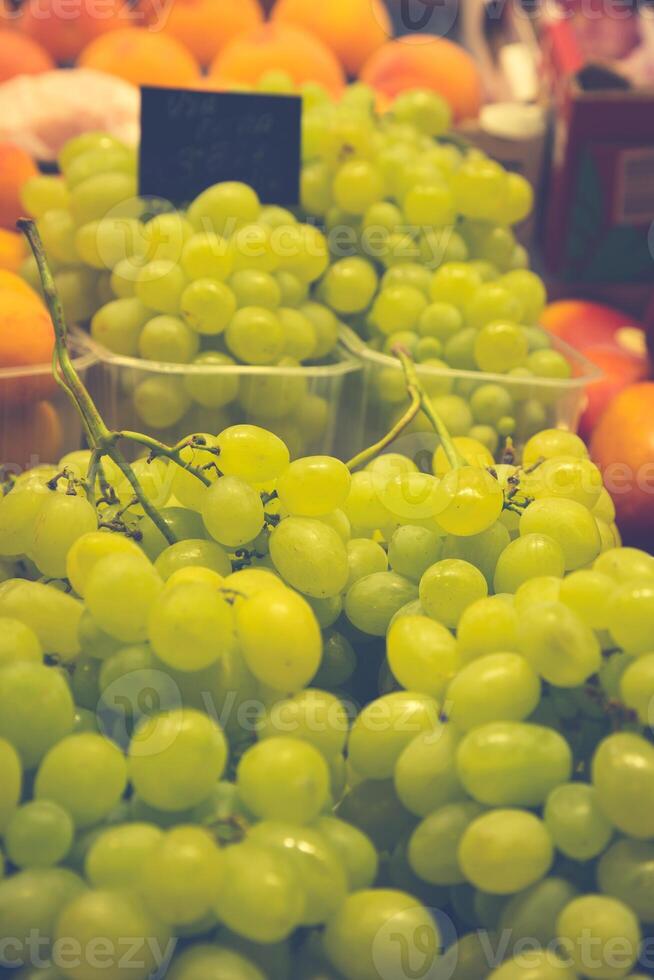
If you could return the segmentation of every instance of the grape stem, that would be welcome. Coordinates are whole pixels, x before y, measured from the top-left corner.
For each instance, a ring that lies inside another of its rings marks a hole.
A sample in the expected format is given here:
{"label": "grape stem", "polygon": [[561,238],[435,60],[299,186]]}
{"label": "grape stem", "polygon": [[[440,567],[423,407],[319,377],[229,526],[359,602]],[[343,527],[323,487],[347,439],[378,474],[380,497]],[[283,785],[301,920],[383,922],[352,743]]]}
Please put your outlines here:
{"label": "grape stem", "polygon": [[68,329],[63,308],[36,224],[30,219],[20,219],[16,224],[26,237],[36,260],[46,302],[54,327],[53,372],[55,379],[72,401],[81,419],[92,454],[86,486],[89,502],[95,505],[95,485],[99,476],[102,493],[106,498],[109,487],[101,464],[104,457],[110,458],[128,481],[139,504],[169,544],[176,544],[177,538],[145,494],[133,469],[116,443],[123,440],[147,447],[153,456],[165,457],[189,472],[207,486],[211,483],[199,469],[185,462],[180,455],[183,446],[169,447],[158,441],[140,433],[125,431],[112,432],[107,427],[96,405],[74,367],[68,347]]}
{"label": "grape stem", "polygon": [[457,450],[449,431],[439,414],[435,409],[430,398],[420,380],[417,373],[415,364],[407,350],[400,345],[393,348],[393,352],[400,361],[403,369],[408,390],[417,392],[420,400],[420,407],[428,419],[440,439],[443,450],[452,469],[458,469],[466,464]]}
{"label": "grape stem", "polygon": [[421,406],[419,393],[408,385],[408,391],[411,401],[409,406],[405,412],[395,424],[379,441],[363,450],[346,463],[349,470],[353,471],[364,465],[373,459],[395,440],[419,413]]}

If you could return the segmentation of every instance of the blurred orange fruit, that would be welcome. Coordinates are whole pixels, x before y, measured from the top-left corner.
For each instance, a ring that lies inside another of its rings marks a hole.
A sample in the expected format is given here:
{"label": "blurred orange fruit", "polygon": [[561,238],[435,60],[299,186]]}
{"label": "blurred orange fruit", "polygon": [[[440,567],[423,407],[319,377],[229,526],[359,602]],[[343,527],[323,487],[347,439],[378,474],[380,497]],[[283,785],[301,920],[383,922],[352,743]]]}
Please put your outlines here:
{"label": "blurred orange fruit", "polygon": [[307,31],[289,24],[275,22],[265,24],[235,38],[218,55],[211,64],[210,73],[226,82],[255,84],[264,74],[271,71],[287,73],[296,85],[310,81],[319,83],[334,95],[340,94],[344,84],[343,71],[334,53],[321,41]]}
{"label": "blurred orange fruit", "polygon": [[20,147],[10,143],[0,143],[0,226],[13,230],[18,219],[24,213],[20,200],[20,189],[27,179],[37,174],[38,170],[30,155]]}
{"label": "blurred orange fruit", "polygon": [[1,27],[0,32],[0,83],[22,74],[37,74],[54,68],[54,62],[46,50],[35,41],[12,30]]}
{"label": "blurred orange fruit", "polygon": [[262,12],[256,0],[236,0],[236,2],[216,2],[216,0],[176,0],[162,20],[162,30],[185,45],[201,65],[208,65],[220,50],[232,39],[239,34],[257,27],[262,21]]}
{"label": "blurred orange fruit", "polygon": [[0,227],[0,288],[2,288],[2,281],[1,277],[4,270],[9,270],[15,273],[19,269],[26,256],[26,247],[23,235]]}
{"label": "blurred orange fruit", "polygon": [[66,4],[60,0],[26,0],[18,23],[20,30],[36,41],[51,54],[56,61],[63,62],[73,61],[87,44],[96,38],[108,32],[124,26],[130,21],[132,14],[128,3],[123,0],[67,0]]}
{"label": "blurred orange fruit", "polygon": [[362,65],[373,53],[393,36],[392,22],[382,0],[331,0],[321,3],[304,0],[278,0],[273,9],[273,21],[299,26],[314,34],[334,51],[349,75],[356,76]]}
{"label": "blurred orange fruit", "polygon": [[15,367],[47,363],[51,359],[54,342],[54,334],[51,319],[45,307],[35,294],[29,295],[10,289],[3,289],[0,295],[0,368]]}
{"label": "blurred orange fruit", "polygon": [[173,37],[141,28],[130,27],[110,32],[96,39],[83,50],[78,60],[78,66],[99,70],[121,78],[136,85],[184,86],[196,82],[199,76],[199,66],[190,51]]}
{"label": "blurred orange fruit", "polygon": [[54,405],[48,401],[41,401],[33,404],[10,408],[5,403],[3,397],[3,383],[0,379],[0,463],[6,471],[16,474],[40,464],[53,463],[61,456],[63,437],[62,422]]}
{"label": "blurred orange fruit", "polygon": [[366,61],[360,73],[360,80],[375,88],[386,100],[392,99],[403,91],[416,88],[429,89],[438,93],[449,102],[456,120],[476,117],[482,104],[483,88],[479,70],[474,60],[459,44],[434,35],[414,34],[388,42],[381,47]]}

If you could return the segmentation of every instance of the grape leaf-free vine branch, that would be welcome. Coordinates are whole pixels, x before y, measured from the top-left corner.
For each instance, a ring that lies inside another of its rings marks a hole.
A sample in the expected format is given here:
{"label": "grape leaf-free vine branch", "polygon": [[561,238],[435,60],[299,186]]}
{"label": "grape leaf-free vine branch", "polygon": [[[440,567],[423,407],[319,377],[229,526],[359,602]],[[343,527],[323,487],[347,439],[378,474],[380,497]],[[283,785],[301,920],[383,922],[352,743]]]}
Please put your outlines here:
{"label": "grape leaf-free vine branch", "polygon": [[[119,446],[121,439],[149,449],[152,458],[159,457],[166,458],[189,472],[206,485],[210,485],[210,480],[201,470],[184,460],[182,452],[186,446],[201,446],[200,440],[188,439],[176,446],[169,447],[155,439],[140,433],[123,431],[111,431],[106,425],[95,403],[79,376],[71,359],[68,344],[68,330],[63,308],[36,224],[29,219],[20,219],[17,226],[25,234],[37,263],[44,295],[54,328],[53,371],[55,379],[68,395],[82,420],[87,440],[92,453],[86,484],[88,499],[95,505],[96,481],[100,480],[101,490],[105,485],[101,461],[105,458],[111,459],[129,483],[136,498],[146,514],[170,544],[176,543],[176,537],[157,509],[146,496],[134,471]],[[208,452],[218,452],[207,447]]]}

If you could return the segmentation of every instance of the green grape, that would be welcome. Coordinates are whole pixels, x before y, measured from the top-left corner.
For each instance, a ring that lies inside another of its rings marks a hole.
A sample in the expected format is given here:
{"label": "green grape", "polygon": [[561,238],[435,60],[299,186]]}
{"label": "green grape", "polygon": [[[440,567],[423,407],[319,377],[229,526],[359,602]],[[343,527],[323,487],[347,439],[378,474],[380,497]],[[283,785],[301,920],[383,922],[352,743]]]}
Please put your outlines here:
{"label": "green grape", "polygon": [[[175,957],[168,973],[170,980],[265,980],[266,975],[247,957],[239,955],[239,952],[213,944],[195,944]],[[270,947],[266,947],[265,966],[270,963]],[[249,954],[250,950],[244,946],[243,951]],[[239,944],[238,951],[242,950]]]}
{"label": "green grape", "polygon": [[[552,346],[552,337],[547,331],[539,327],[532,326],[523,328],[526,336],[530,353],[540,350],[549,350]],[[529,371],[529,367],[524,369]],[[529,374],[534,374],[531,370]]]}
{"label": "green grape", "polygon": [[509,171],[506,175],[506,219],[512,224],[516,224],[525,219],[530,213],[533,207],[534,197],[534,191],[528,180],[520,174]]}
{"label": "green grape", "polygon": [[378,543],[367,538],[354,538],[346,543],[349,572],[346,588],[349,589],[357,581],[371,574],[385,572],[388,567],[388,559],[385,551]]}
{"label": "green grape", "polygon": [[639,735],[625,732],[608,735],[599,745],[592,761],[592,781],[596,790],[599,807],[617,829],[632,837],[646,839],[654,836],[654,810],[652,806],[654,795],[654,747]]}
{"label": "green grape", "polygon": [[396,96],[390,107],[390,112],[395,119],[413,125],[421,132],[429,136],[433,137],[442,135],[448,131],[451,121],[451,109],[447,102],[437,93],[420,89],[416,89],[403,92]]}
{"label": "green grape", "polygon": [[298,361],[304,361],[312,357],[317,345],[317,334],[310,319],[299,311],[291,308],[282,307],[277,311],[285,333],[285,355]]}
{"label": "green grape", "polygon": [[295,275],[287,271],[282,270],[274,273],[274,278],[280,290],[280,301],[282,306],[296,308],[305,303],[308,299],[309,291],[308,284],[304,282]]}
{"label": "green grape", "polygon": [[34,800],[16,809],[8,823],[4,833],[4,845],[9,859],[19,868],[44,868],[60,863],[65,857],[73,843],[74,827],[68,812],[51,800]]}
{"label": "green grape", "polygon": [[39,583],[17,579],[11,579],[0,583],[0,616],[18,620],[33,630],[45,651],[59,655],[63,661],[73,660],[80,652],[78,628],[84,607],[79,601],[56,588]]}
{"label": "green grape", "polygon": [[[339,687],[347,682],[353,674],[357,664],[356,655],[350,642],[344,635],[334,630],[328,629],[324,636],[324,645],[322,661],[318,671],[312,680],[315,685],[321,688],[333,689]],[[320,603],[330,603],[330,600],[309,600],[321,626],[325,629],[321,617]],[[338,596],[338,615],[342,609],[342,602]],[[328,618],[335,622],[338,617],[332,612]]]}
{"label": "green grape", "polygon": [[111,270],[120,262],[124,262],[123,271],[128,281],[133,283],[137,278],[139,269],[143,264],[143,258],[145,250],[144,229],[138,219],[126,217],[107,217],[97,221],[93,221],[78,228],[75,237],[75,249],[84,263],[100,270]]}
{"label": "green grape", "polygon": [[546,801],[543,816],[546,825],[556,847],[560,852],[577,861],[586,861],[596,857],[604,851],[613,836],[613,828],[598,806],[596,792],[593,786],[582,783],[566,783],[558,786],[550,793]]}
{"label": "green grape", "polygon": [[509,532],[500,520],[484,531],[479,534],[463,537],[449,536],[443,541],[442,557],[449,559],[459,559],[467,561],[475,565],[484,576],[489,586],[492,586],[498,560],[508,546],[510,541]]}
{"label": "green grape", "polygon": [[[480,331],[483,327],[496,321],[508,322],[513,324],[522,322],[522,306],[516,296],[503,286],[496,282],[492,281],[480,285],[468,301],[465,308],[465,317],[467,325]],[[529,358],[527,358],[527,366],[530,367]]]}
{"label": "green grape", "polygon": [[474,348],[477,332],[473,327],[462,329],[452,336],[445,342],[443,356],[450,367],[462,371],[472,371],[477,369],[474,353]]}
{"label": "green grape", "polygon": [[0,617],[0,668],[18,662],[24,662],[41,663],[43,659],[43,651],[40,641],[32,629],[19,620],[6,617]]}
{"label": "green grape", "polygon": [[423,293],[415,287],[408,285],[397,285],[384,288],[378,293],[371,310],[371,318],[376,327],[385,335],[389,335],[401,329],[411,330],[415,328],[423,311],[427,308],[427,301]]}
{"label": "green grape", "polygon": [[417,583],[427,569],[439,560],[442,550],[442,541],[433,531],[423,527],[411,525],[401,525],[394,532],[389,542],[388,551],[388,559],[393,571]]}
{"label": "green grape", "polygon": [[569,780],[572,770],[572,755],[566,739],[551,729],[529,723],[510,721],[485,723],[468,732],[458,747],[457,762],[459,777],[466,790],[475,799],[490,806],[535,806],[544,802],[549,792],[558,785]]}
{"label": "green grape", "polygon": [[602,488],[602,476],[596,466],[588,459],[562,456],[546,460],[520,484],[527,495],[534,497],[560,497],[573,500],[591,510],[597,502]]}
{"label": "green grape", "polygon": [[229,350],[235,357],[248,364],[270,364],[283,354],[285,343],[285,336],[282,322],[275,313],[262,307],[243,307],[236,312],[227,326],[225,334],[225,341]]}
{"label": "green grape", "polygon": [[341,753],[344,748],[349,725],[345,709],[341,701],[333,695],[321,690],[309,689],[299,692],[291,698],[282,699],[276,702],[263,714],[257,728],[258,738],[265,739],[280,736],[285,736],[307,742],[320,751],[327,760]]}
{"label": "green grape", "polygon": [[504,502],[504,493],[497,479],[487,470],[477,466],[463,466],[457,469],[451,470],[443,476],[435,495],[435,515],[439,526],[449,534],[464,536],[477,535],[494,525],[502,513]]}
{"label": "green grape", "polygon": [[[240,761],[237,774],[237,784],[240,797],[248,808],[260,818],[305,823],[313,821],[327,802],[329,790],[329,774],[326,762],[320,752],[311,744],[295,737],[273,736],[248,749]],[[284,793],[279,793],[279,786],[284,786]]]}
{"label": "green grape", "polygon": [[383,478],[378,475],[375,480],[378,486],[378,493],[389,517],[397,522],[402,521],[407,522],[427,520],[433,517],[435,505],[434,501],[438,487],[438,481],[430,474],[415,471],[411,471],[389,478]]}
{"label": "green grape", "polygon": [[273,231],[268,225],[253,223],[244,225],[236,230],[229,242],[233,253],[235,270],[248,269],[271,272],[279,265],[277,234],[273,238]]}
{"label": "green grape", "polygon": [[127,356],[137,356],[139,349],[139,338],[143,328],[152,315],[151,310],[136,297],[127,297],[111,301],[96,312],[91,321],[91,334],[94,340],[115,354]]}
{"label": "green grape", "polygon": [[384,636],[391,620],[398,610],[408,602],[417,598],[418,592],[416,584],[392,571],[385,571],[367,575],[355,582],[348,591],[345,600],[345,613],[352,624],[361,631],[376,636]]}
{"label": "green grape", "polygon": [[90,148],[78,154],[68,162],[63,171],[69,191],[88,178],[101,174],[124,173],[133,175],[136,171],[136,164],[134,152],[124,145],[118,144],[111,147],[98,147]]}
{"label": "green grape", "polygon": [[456,219],[456,211],[454,197],[449,187],[441,182],[425,182],[414,185],[403,198],[402,206],[407,221],[411,224],[419,227],[440,228],[452,226]]}
{"label": "green grape", "polygon": [[632,911],[621,902],[606,896],[587,894],[573,899],[561,912],[557,920],[557,936],[562,948],[568,956],[572,966],[586,977],[607,980],[622,978],[628,973],[638,958],[641,942],[641,933],[638,921]]}
{"label": "green grape", "polygon": [[100,693],[99,688],[99,677],[101,665],[99,661],[91,657],[82,656],[76,660],[71,681],[71,689],[77,707],[81,707],[93,711],[97,708]]}
{"label": "green grape", "polygon": [[336,853],[342,863],[346,873],[349,892],[372,887],[377,877],[379,862],[377,852],[370,840],[363,832],[345,821],[329,816],[323,816],[316,821],[315,828],[322,836]]}
{"label": "green grape", "polygon": [[475,359],[479,370],[494,373],[505,373],[513,368],[521,366],[526,362],[528,351],[527,339],[521,327],[514,323],[498,320],[488,323],[482,327],[477,334],[474,346]]}
{"label": "green grape", "polygon": [[181,306],[181,299],[187,284],[186,278],[180,267],[165,259],[152,260],[142,267],[136,280],[135,292],[139,300],[146,306],[160,313],[175,314],[179,313]]}
{"label": "green grape", "polygon": [[527,358],[526,363],[527,368],[538,378],[558,379],[565,380],[569,379],[572,375],[572,367],[564,355],[557,351],[549,349],[534,350]]}
{"label": "green grape", "polygon": [[550,950],[532,949],[530,951],[521,953],[514,958],[509,959],[488,974],[487,980],[575,980],[577,974],[569,964]]}
{"label": "green grape", "polygon": [[484,222],[467,221],[462,224],[462,231],[472,253],[476,258],[491,262],[497,268],[506,268],[510,265],[516,244],[515,237],[512,231],[503,225],[495,225]]}
{"label": "green grape", "polygon": [[332,528],[317,520],[303,517],[292,517],[284,520],[274,529],[270,537],[270,554],[276,570],[292,587],[305,594],[317,598],[325,598],[341,592],[345,587],[349,572],[346,549],[341,538]]}
{"label": "green grape", "polygon": [[76,225],[82,225],[94,220],[103,219],[110,211],[117,216],[124,212],[127,216],[133,207],[134,199],[137,193],[136,178],[134,174],[114,173],[92,175],[78,184],[70,190],[70,210]]}
{"label": "green grape", "polygon": [[230,246],[229,241],[210,231],[203,231],[193,235],[185,240],[181,252],[181,266],[186,276],[192,280],[206,278],[222,280],[226,280],[233,268],[233,253]]}
{"label": "green grape", "polygon": [[458,847],[465,831],[472,822],[483,813],[483,808],[477,803],[470,801],[449,803],[437,809],[424,819],[415,829],[409,841],[408,850],[408,857],[411,868],[418,877],[432,884],[441,885],[453,885],[465,882],[466,878],[460,867],[458,857]]}
{"label": "green grape", "polygon": [[63,264],[74,264],[79,261],[76,245],[75,225],[68,210],[48,210],[38,221],[38,227],[46,252],[57,261]]}
{"label": "green grape", "polygon": [[258,680],[277,691],[294,692],[306,686],[316,673],[321,662],[322,642],[319,626],[311,608],[301,595],[275,585],[257,592],[239,603],[236,610],[236,624],[239,646],[247,666]]}
{"label": "green grape", "polygon": [[227,758],[227,742],[218,723],[195,710],[184,709],[154,715],[139,725],[129,746],[129,776],[135,791],[148,805],[166,812],[176,812],[201,803],[209,794],[224,770]]}
{"label": "green grape", "polygon": [[189,397],[203,407],[213,409],[222,407],[234,401],[238,395],[239,387],[239,374],[230,370],[237,363],[229,355],[214,351],[204,351],[191,360],[194,371],[184,373],[184,386]]}
{"label": "green grape", "polygon": [[522,939],[528,939],[537,943],[544,948],[556,940],[556,921],[560,912],[577,894],[575,887],[564,879],[556,877],[547,877],[524,891],[514,895],[502,909],[499,926],[509,932],[514,948]]}
{"label": "green grape", "polygon": [[125,889],[133,890],[140,884],[142,868],[145,859],[163,838],[161,829],[151,824],[133,822],[103,829],[90,846],[85,858],[84,867],[86,877],[94,888],[117,890]]}
{"label": "green grape", "polygon": [[181,378],[173,376],[152,376],[146,378],[138,384],[133,394],[134,409],[141,420],[149,427],[157,430],[168,428],[179,422],[188,409],[190,402]]}
{"label": "green grape", "polygon": [[0,736],[8,741],[20,756],[23,766],[27,769],[34,769],[48,750],[73,729],[73,702],[68,686],[62,675],[55,670],[39,664],[27,662],[18,662],[0,669]]}
{"label": "green grape", "polygon": [[571,571],[589,564],[599,555],[601,545],[599,533],[595,519],[583,505],[573,500],[546,497],[535,501],[526,508],[520,520],[520,534],[540,533],[554,539],[560,546],[564,554],[566,571]]}
{"label": "green grape", "polygon": [[585,458],[589,455],[587,447],[581,438],[575,434],[561,429],[544,429],[528,440],[523,451],[523,465],[526,469],[543,460],[562,456],[580,458]]}
{"label": "green grape", "polygon": [[218,279],[200,278],[189,283],[182,292],[179,307],[186,324],[196,333],[212,336],[222,333],[230,322],[237,308],[236,298],[232,290]]}
{"label": "green grape", "polygon": [[135,282],[138,272],[138,267],[135,263],[132,257],[119,260],[114,266],[111,272],[109,282],[111,290],[116,298],[135,298]]}
{"label": "green grape", "polygon": [[508,197],[507,173],[500,164],[482,155],[474,156],[469,154],[454,175],[452,183],[459,212],[469,219],[494,221],[503,203]]}
{"label": "green grape", "polygon": [[465,609],[477,600],[486,597],[488,590],[486,580],[480,571],[468,562],[457,559],[445,559],[430,567],[421,578],[419,588],[419,597],[427,615],[449,627],[456,627]]}
{"label": "green grape", "polygon": [[15,487],[0,499],[0,553],[4,556],[12,556],[25,553],[31,548],[33,537],[33,526],[43,505],[50,495],[42,483],[23,487]]}
{"label": "green grape", "polygon": [[[432,275],[424,266],[417,263],[406,262],[395,265],[384,273],[381,284],[382,288],[387,288],[398,285],[411,285],[428,296]],[[402,216],[400,210],[395,207],[394,212],[398,220],[394,222],[394,226],[402,222]],[[386,208],[395,206],[384,203],[380,206]],[[393,227],[387,229],[392,232]]]}
{"label": "green grape", "polygon": [[575,687],[583,683],[598,670],[601,662],[601,651],[594,633],[574,612],[560,602],[552,601],[537,603],[529,607],[529,616],[521,620],[518,627],[518,638],[520,650],[534,669],[548,682],[559,687]]}
{"label": "green grape", "polygon": [[182,212],[172,212],[156,214],[145,225],[142,232],[143,244],[143,251],[148,262],[166,260],[171,263],[178,264],[183,251],[184,245],[193,235],[193,228]]}
{"label": "green grape", "polygon": [[220,450],[220,468],[225,474],[239,477],[250,483],[264,483],[277,479],[287,467],[289,463],[288,450],[282,441],[274,434],[254,425],[241,424],[232,426],[222,431],[218,438],[218,446]]}
{"label": "green grape", "polygon": [[[559,603],[561,588],[563,579],[552,576],[537,576],[528,580],[518,587],[514,597],[515,609],[520,615],[534,605],[540,605],[544,603]],[[515,648],[519,648],[517,642]]]}
{"label": "green grape", "polygon": [[476,659],[459,671],[447,688],[447,711],[449,720],[461,730],[466,731],[492,721],[521,721],[531,715],[540,701],[541,685],[538,677],[521,655],[512,653],[493,653]]}
{"label": "green grape", "polygon": [[[104,977],[108,980],[117,980],[123,972],[125,949],[139,950],[138,957],[132,964],[130,974],[134,980],[145,980],[160,967],[169,951],[170,933],[167,927],[152,915],[137,896],[130,893],[99,890],[89,890],[74,898],[63,909],[56,926],[56,940],[64,944],[74,942],[81,951],[80,966],[66,971],[71,980],[99,980]],[[97,947],[98,937],[103,937],[102,957],[98,959]]]}
{"label": "green grape", "polygon": [[296,822],[286,823],[265,820],[251,828],[247,838],[252,842],[280,853],[292,864],[301,882],[305,900],[305,906],[301,921],[303,925],[319,925],[328,920],[336,911],[346,896],[347,886],[346,870],[337,849],[316,829],[297,826]]}
{"label": "green grape", "polygon": [[597,557],[593,565],[594,570],[609,576],[617,582],[624,583],[633,580],[654,578],[654,556],[638,549],[627,547],[618,547],[607,550]]}
{"label": "green grape", "polygon": [[546,875],[552,863],[554,853],[551,839],[543,822],[533,814],[521,809],[496,809],[482,814],[472,821],[464,831],[458,849],[459,864],[466,879],[476,887],[495,895],[510,895],[534,884]]}
{"label": "green grape", "polygon": [[[482,424],[497,425],[500,419],[510,414],[514,407],[513,400],[508,390],[499,384],[488,383],[477,386],[470,397],[470,405],[475,421]],[[476,459],[477,465],[482,464]],[[479,337],[484,332],[480,331]]]}
{"label": "green grape", "polygon": [[415,736],[424,731],[432,731],[439,720],[438,703],[428,695],[405,691],[399,691],[379,698],[367,705],[356,718],[351,730],[348,743],[348,757],[351,764],[362,777],[373,779],[388,779],[392,777],[396,763],[402,752]]}
{"label": "green grape", "polygon": [[196,333],[189,329],[181,319],[170,316],[161,315],[146,322],[139,337],[138,344],[140,356],[145,359],[173,363],[186,364],[193,361],[199,350],[199,341]]}
{"label": "green grape", "polygon": [[264,527],[264,508],[259,494],[246,481],[234,476],[224,476],[206,489],[202,504],[202,515],[205,526],[213,538],[228,547],[238,547],[254,539]]}
{"label": "green grape", "polygon": [[52,578],[63,578],[66,573],[66,556],[71,545],[84,534],[97,528],[97,517],[95,509],[85,498],[76,495],[62,494],[53,492],[48,495],[42,504],[34,524],[30,553],[35,563],[43,574]]}
{"label": "green grape", "polygon": [[430,291],[431,298],[434,302],[450,304],[462,311],[481,285],[482,281],[479,273],[465,262],[446,262],[434,274],[431,282]]}
{"label": "green grape", "polygon": [[395,789],[401,802],[412,813],[423,818],[446,804],[465,799],[466,795],[459,779],[456,763],[456,751],[460,737],[453,725],[436,722],[433,728],[427,729],[415,736],[404,748],[397,760],[394,772]]}
{"label": "green grape", "polygon": [[192,202],[188,210],[188,218],[197,231],[210,232],[220,235],[231,235],[236,230],[246,224],[257,221],[260,210],[260,203],[255,191],[246,184],[234,181],[215,184],[204,191]]}
{"label": "green grape", "polygon": [[[288,937],[299,925],[305,909],[305,896],[300,879],[293,864],[284,852],[247,840],[226,849],[224,853],[224,879],[230,886],[222,889],[216,899],[214,909],[221,921],[233,932],[253,941],[266,944],[278,942]],[[204,971],[197,979],[206,977]]]}
{"label": "green grape", "polygon": [[615,641],[628,654],[639,656],[652,650],[654,633],[654,579],[647,579],[641,582],[631,579],[615,589],[610,599],[608,609],[608,628]]}
{"label": "green grape", "polygon": [[369,207],[383,198],[384,194],[384,182],[381,174],[377,168],[367,161],[363,160],[351,160],[342,164],[335,174],[332,187],[333,198],[337,206],[350,214],[363,215]]}
{"label": "green grape", "polygon": [[163,586],[162,580],[153,568],[136,555],[128,554],[111,554],[96,562],[87,580],[85,596],[88,609],[100,627],[111,636],[126,642],[139,642],[147,637],[147,623],[151,608]]}
{"label": "green grape", "polygon": [[323,281],[324,297],[329,306],[338,313],[352,314],[363,311],[368,307],[374,296],[377,288],[377,275],[373,266],[367,261],[359,257],[343,258],[331,265]]}
{"label": "green grape", "polygon": [[[413,348],[413,353],[416,359],[421,363],[430,363],[435,360],[445,364],[442,360],[443,346],[440,340],[435,337],[427,336],[423,336],[418,339]],[[393,340],[392,336],[389,340]],[[391,346],[396,346],[395,343]]]}
{"label": "green grape", "polygon": [[622,674],[619,685],[619,692],[624,703],[636,713],[641,724],[650,727],[654,724],[654,653],[641,656],[636,660],[628,665]]}
{"label": "green grape", "polygon": [[48,212],[54,209],[60,210],[68,208],[70,198],[65,181],[59,176],[38,174],[27,179],[20,188],[20,197],[23,208],[33,217],[38,219],[42,217]]}
{"label": "green grape", "polygon": [[147,561],[134,541],[119,535],[109,534],[103,531],[93,531],[82,535],[74,542],[68,551],[66,562],[66,575],[76,592],[81,596],[85,596],[89,577],[99,561],[107,557],[115,555],[128,555],[139,559],[147,566]]}
{"label": "green grape", "polygon": [[632,909],[642,922],[650,924],[654,918],[654,844],[650,841],[619,839],[608,848],[599,860],[597,867],[597,880],[601,892],[619,900]]}
{"label": "green grape", "polygon": [[127,765],[122,753],[115,744],[101,736],[90,732],[65,737],[51,748],[40,763],[35,782],[35,798],[55,802],[68,812],[78,829],[94,825],[108,815],[121,799],[127,783]]}
{"label": "green grape", "polygon": [[350,489],[351,477],[348,468],[338,460],[328,456],[312,456],[293,461],[280,478],[277,485],[277,491],[282,504],[290,514],[302,517],[318,517],[326,515],[339,508],[345,503]]}
{"label": "green grape", "polygon": [[609,609],[609,600],[616,586],[615,581],[601,572],[586,569],[574,572],[561,581],[559,593],[560,601],[574,611],[587,625],[596,630],[602,630],[608,627],[610,618]]}
{"label": "green grape", "polygon": [[29,966],[34,957],[34,936],[38,937],[38,956],[47,962],[50,955],[57,922],[61,912],[78,896],[85,893],[86,886],[83,880],[71,871],[63,868],[46,868],[25,870],[0,880],[0,934],[5,938],[11,938],[14,942],[4,943],[0,955],[0,965],[8,967]]}
{"label": "green grape", "polygon": [[222,885],[223,865],[222,856],[210,833],[202,828],[190,826],[180,826],[170,830],[148,849],[142,858],[139,890],[148,908],[161,922],[177,926],[189,926],[207,916],[214,905]]}
{"label": "green grape", "polygon": [[545,576],[563,578],[565,567],[565,558],[562,548],[556,540],[544,533],[527,533],[508,544],[498,558],[494,579],[494,589],[496,593],[514,593],[526,582],[533,578]]}
{"label": "green grape", "polygon": [[321,231],[313,225],[306,224],[290,223],[283,231],[279,245],[279,253],[278,257],[282,270],[290,272],[303,282],[308,283],[315,281],[321,277],[329,265],[329,250],[327,240]]}
{"label": "green grape", "polygon": [[233,615],[230,605],[208,584],[197,582],[185,582],[168,587],[158,596],[150,610],[148,625],[148,637],[156,654],[163,663],[177,670],[186,671],[202,670],[218,660],[226,649],[230,648],[234,641]]}
{"label": "green grape", "polygon": [[425,970],[425,976],[436,968],[441,949],[441,937],[434,919],[418,900],[403,892],[386,889],[364,890],[349,895],[328,923],[324,938],[324,950],[331,964],[348,980],[377,980],[381,976],[402,976],[402,962],[419,962]]}
{"label": "green grape", "polygon": [[302,168],[300,179],[300,202],[304,211],[315,216],[325,216],[332,205],[332,175],[328,166],[323,161],[313,161]]}
{"label": "green grape", "polygon": [[458,622],[457,637],[459,650],[464,663],[485,655],[507,651],[516,651],[518,647],[517,634],[518,619],[512,603],[503,596],[499,595],[479,599],[466,608]]}
{"label": "green grape", "polygon": [[21,761],[13,745],[4,738],[0,738],[0,777],[4,792],[0,798],[0,834],[4,835],[6,828],[17,808],[21,798],[22,778],[22,766]]}
{"label": "green grape", "polygon": [[155,568],[159,573],[164,581],[168,581],[179,569],[198,568],[214,571],[219,577],[218,582],[223,577],[231,574],[231,563],[225,550],[214,542],[201,539],[188,539],[169,546],[159,555],[155,563]]}
{"label": "green grape", "polygon": [[404,615],[393,622],[389,628],[387,640],[387,655],[389,666],[395,678],[405,689],[429,695],[441,699],[448,684],[460,668],[460,656],[456,640],[444,626],[426,616],[416,615]]}

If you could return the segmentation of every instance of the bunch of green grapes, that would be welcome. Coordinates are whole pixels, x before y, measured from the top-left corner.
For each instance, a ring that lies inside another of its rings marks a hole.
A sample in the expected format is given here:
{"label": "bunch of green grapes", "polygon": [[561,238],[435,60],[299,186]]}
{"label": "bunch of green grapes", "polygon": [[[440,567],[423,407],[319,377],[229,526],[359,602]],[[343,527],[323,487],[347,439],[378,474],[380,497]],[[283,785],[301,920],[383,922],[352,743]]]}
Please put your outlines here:
{"label": "bunch of green grapes", "polygon": [[[0,584],[0,887],[0,961],[22,980],[98,980],[101,975],[145,979],[165,964],[172,980],[311,980],[378,980],[418,963],[425,976],[514,980],[637,977],[654,911],[654,749],[651,742],[654,696],[654,557],[620,545],[611,500],[580,439],[566,431],[546,430],[528,440],[521,463],[494,465],[487,446],[465,437],[437,450],[427,473],[406,456],[386,452],[355,472],[330,455],[291,459],[287,444],[266,428],[238,425],[187,440],[179,463],[161,457],[133,464],[145,500],[156,508],[173,544],[133,497],[133,489],[110,458],[95,486],[89,485],[90,453],[81,451],[17,477],[0,501],[0,549],[6,580]],[[125,970],[125,943],[139,954]]]}

